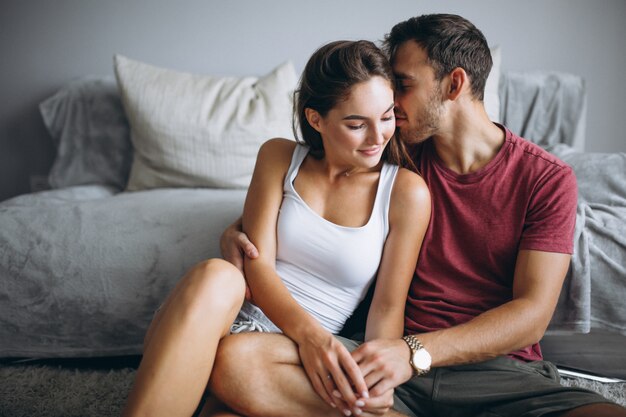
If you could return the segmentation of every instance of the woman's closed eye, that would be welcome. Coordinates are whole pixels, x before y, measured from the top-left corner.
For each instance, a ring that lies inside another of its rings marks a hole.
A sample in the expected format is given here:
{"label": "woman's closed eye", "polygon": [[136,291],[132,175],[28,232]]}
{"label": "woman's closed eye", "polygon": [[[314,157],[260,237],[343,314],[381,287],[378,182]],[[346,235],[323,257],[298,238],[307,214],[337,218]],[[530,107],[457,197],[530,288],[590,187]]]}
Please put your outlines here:
{"label": "woman's closed eye", "polygon": [[[362,124],[354,125],[347,125],[347,127],[351,130],[358,130],[362,129],[366,127],[366,124],[364,123],[360,123]],[[381,118],[381,121],[386,122],[393,121],[394,119],[394,114],[392,113],[391,115],[385,116]]]}

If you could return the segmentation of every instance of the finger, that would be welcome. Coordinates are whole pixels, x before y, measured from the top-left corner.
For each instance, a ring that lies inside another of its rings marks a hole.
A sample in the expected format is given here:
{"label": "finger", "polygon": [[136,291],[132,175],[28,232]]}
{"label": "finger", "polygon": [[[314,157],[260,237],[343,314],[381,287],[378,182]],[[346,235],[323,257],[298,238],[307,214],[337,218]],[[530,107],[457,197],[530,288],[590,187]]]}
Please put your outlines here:
{"label": "finger", "polygon": [[350,352],[351,355],[355,361],[355,362],[359,363],[365,360],[368,355],[369,345],[373,342],[365,342],[357,347],[357,348]]}
{"label": "finger", "polygon": [[326,385],[327,377],[322,377],[318,375],[317,379],[319,382],[320,387],[318,388],[322,394],[320,395],[324,400],[328,404],[334,408],[338,408],[336,399],[332,395],[332,389],[329,389]]}
{"label": "finger", "polygon": [[333,394],[335,390],[335,385],[331,374],[328,371],[324,370],[320,373],[319,377],[322,382],[324,386],[325,391],[329,397],[332,405],[337,406],[341,403],[337,399]]}
{"label": "finger", "polygon": [[325,389],[329,396],[333,397],[333,394],[332,394],[336,387],[331,374],[330,373],[326,371],[325,374],[320,374],[319,376],[325,388]]}
{"label": "finger", "polygon": [[351,414],[350,409],[350,405],[343,400],[344,399],[334,397],[333,400],[338,410],[339,411],[345,415],[349,415]]}
{"label": "finger", "polygon": [[245,233],[239,233],[237,237],[237,241],[239,246],[246,256],[253,259],[258,257],[258,251],[254,244],[250,241]]}
{"label": "finger", "polygon": [[382,395],[386,392],[393,389],[396,385],[390,378],[384,378],[383,374],[383,378],[370,389],[370,397],[378,397]]}
{"label": "finger", "polygon": [[328,404],[334,408],[336,406],[330,393],[326,389],[319,375],[315,372],[310,373],[305,366],[305,371],[307,374],[315,392]]}
{"label": "finger", "polygon": [[353,406],[357,400],[357,398],[354,392],[348,379],[342,370],[338,366],[334,366],[331,372],[336,388],[332,393],[335,398],[341,398],[349,404]]}
{"label": "finger", "polygon": [[347,350],[339,353],[339,358],[341,362],[341,366],[351,381],[355,391],[359,397],[365,398],[369,397],[368,386],[365,381],[362,374],[361,370],[358,365],[350,354]]}
{"label": "finger", "polygon": [[370,356],[366,356],[362,350],[358,351],[354,351],[350,352],[350,354],[355,363],[359,366],[361,372],[364,376],[371,372],[375,371],[376,367],[375,363]]}
{"label": "finger", "polygon": [[223,258],[232,264],[244,274],[243,260],[243,255],[240,249],[237,245],[233,245],[231,241],[223,237],[220,242],[220,250]]}
{"label": "finger", "polygon": [[374,387],[382,381],[384,377],[384,373],[379,371],[372,371],[364,376],[365,382],[370,392],[370,395],[375,395],[370,391],[372,391]]}
{"label": "finger", "polygon": [[[333,402],[335,407],[345,415],[349,416],[353,414],[361,414],[361,410],[356,407],[352,406],[343,399],[340,393],[336,388],[332,375],[328,374],[324,380],[328,381],[326,385],[328,391],[332,397]],[[358,400],[355,402],[358,403]]]}
{"label": "finger", "polygon": [[[333,399],[338,408],[344,415],[349,416],[353,414],[361,414],[360,410],[356,404],[358,400],[356,397],[342,371],[340,369],[339,372],[335,371],[332,375],[332,380],[334,381],[332,393]],[[341,380],[338,384],[337,379]]]}
{"label": "finger", "polygon": [[329,373],[323,365],[319,357],[311,359],[311,352],[307,352],[306,348],[299,347],[299,353],[303,368],[315,391],[324,401],[332,407],[336,407],[336,403],[332,394],[333,391],[332,386],[327,387],[328,382],[333,382],[328,380]]}
{"label": "finger", "polygon": [[326,391],[331,399],[331,404],[334,408],[338,408],[342,413],[346,414],[346,410],[350,410],[350,406],[341,399],[343,398],[336,397],[333,393],[337,389],[332,376],[329,372],[325,372],[327,373],[323,376],[320,375],[320,379],[323,381]]}
{"label": "finger", "polygon": [[368,399],[363,400],[365,404],[362,408],[363,412],[367,414],[369,413],[378,415],[383,414],[393,406],[394,397],[393,396],[395,390],[391,389],[378,396],[373,396]]}

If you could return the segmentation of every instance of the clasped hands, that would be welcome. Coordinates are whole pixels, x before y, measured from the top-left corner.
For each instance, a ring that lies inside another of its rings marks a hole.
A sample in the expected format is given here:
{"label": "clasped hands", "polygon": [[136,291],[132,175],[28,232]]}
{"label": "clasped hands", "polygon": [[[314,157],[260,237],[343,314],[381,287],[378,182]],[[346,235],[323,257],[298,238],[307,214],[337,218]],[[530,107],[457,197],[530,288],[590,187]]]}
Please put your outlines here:
{"label": "clasped hands", "polygon": [[393,397],[394,387],[408,380],[413,375],[408,360],[408,348],[403,340],[375,340],[364,343],[351,353],[332,335],[328,333],[328,337],[315,337],[297,345],[305,371],[315,391],[325,402],[345,415],[378,416],[385,414],[393,405]]}

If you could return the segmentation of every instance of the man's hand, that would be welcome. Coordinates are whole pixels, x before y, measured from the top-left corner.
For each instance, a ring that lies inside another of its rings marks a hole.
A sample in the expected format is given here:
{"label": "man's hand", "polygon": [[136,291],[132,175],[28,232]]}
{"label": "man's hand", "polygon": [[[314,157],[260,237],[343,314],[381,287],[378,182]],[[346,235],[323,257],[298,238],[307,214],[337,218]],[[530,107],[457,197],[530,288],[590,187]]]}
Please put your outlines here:
{"label": "man's hand", "polygon": [[403,383],[409,380],[413,374],[413,370],[410,364],[410,349],[405,341],[401,339],[388,340],[382,339],[377,339],[364,343],[352,352],[352,356],[359,366],[369,389],[370,397],[374,398],[379,397]]}
{"label": "man's hand", "polygon": [[[249,258],[253,259],[258,257],[258,251],[254,244],[249,240],[247,235],[242,231],[242,219],[240,217],[224,231],[220,239],[220,248],[223,258],[235,266],[245,275],[243,266],[244,256],[248,256]],[[251,297],[250,290],[246,286],[246,299],[250,301]]]}
{"label": "man's hand", "polygon": [[254,244],[249,240],[247,235],[242,231],[242,220],[240,216],[236,221],[226,228],[220,239],[220,248],[223,258],[234,265],[243,273],[243,263],[244,255],[252,259],[257,258],[258,256],[258,251]]}

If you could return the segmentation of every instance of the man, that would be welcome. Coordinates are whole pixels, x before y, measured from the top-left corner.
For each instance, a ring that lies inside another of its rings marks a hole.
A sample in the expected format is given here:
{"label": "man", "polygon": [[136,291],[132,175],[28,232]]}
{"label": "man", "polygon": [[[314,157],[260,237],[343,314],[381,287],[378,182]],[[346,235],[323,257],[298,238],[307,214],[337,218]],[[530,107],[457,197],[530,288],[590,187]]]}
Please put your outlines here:
{"label": "man", "polygon": [[[575,177],[571,169],[555,157],[489,120],[483,105],[483,90],[492,64],[488,45],[482,33],[468,21],[456,15],[425,15],[396,24],[385,41],[398,82],[396,102],[397,133],[412,149],[414,161],[432,192],[433,212],[407,301],[404,340],[375,340],[362,344],[352,352],[370,388],[369,397],[338,407],[346,415],[398,415],[389,409],[392,391],[396,386],[394,408],[410,415],[431,416],[626,416],[626,410],[589,391],[560,386],[555,366],[542,360],[539,344],[553,313],[573,249],[573,235],[577,197]],[[300,366],[295,346],[282,335],[248,334],[225,338],[210,385],[219,398],[238,412],[257,415],[325,415],[333,409],[315,394]],[[233,225],[224,235],[222,245],[225,257],[236,264],[241,262],[238,247],[254,258],[255,247]],[[358,344],[345,341],[352,349]]]}

